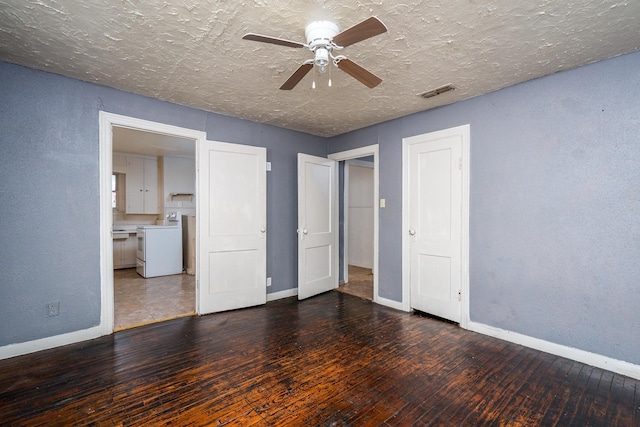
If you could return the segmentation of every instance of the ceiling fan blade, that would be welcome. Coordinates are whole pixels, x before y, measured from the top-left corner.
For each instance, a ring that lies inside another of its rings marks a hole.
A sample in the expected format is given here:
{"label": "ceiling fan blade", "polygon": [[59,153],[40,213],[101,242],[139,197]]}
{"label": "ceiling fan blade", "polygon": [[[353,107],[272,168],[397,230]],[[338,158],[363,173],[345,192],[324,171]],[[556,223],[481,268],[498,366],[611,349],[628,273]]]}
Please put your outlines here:
{"label": "ceiling fan blade", "polygon": [[371,17],[345,30],[333,37],[333,41],[336,45],[344,47],[348,46],[383,33],[387,31],[387,27],[376,17]]}
{"label": "ceiling fan blade", "polygon": [[242,38],[242,39],[260,42],[274,44],[288,47],[299,48],[305,47],[305,45],[301,43],[284,39],[267,36],[251,33],[246,33]]}
{"label": "ceiling fan blade", "polygon": [[313,64],[302,64],[279,89],[283,90],[290,90],[294,88],[305,76],[313,67]]}
{"label": "ceiling fan blade", "polygon": [[381,79],[352,61],[348,59],[342,59],[337,64],[339,68],[359,81],[370,88],[372,88],[376,86],[382,82],[382,79]]}

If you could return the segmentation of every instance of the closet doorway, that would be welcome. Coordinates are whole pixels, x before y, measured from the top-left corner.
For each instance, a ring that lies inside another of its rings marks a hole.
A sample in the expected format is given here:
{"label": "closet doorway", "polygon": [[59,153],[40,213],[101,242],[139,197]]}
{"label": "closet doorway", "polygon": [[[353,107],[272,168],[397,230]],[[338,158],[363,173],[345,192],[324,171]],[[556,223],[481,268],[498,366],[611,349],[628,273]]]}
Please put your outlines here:
{"label": "closet doorway", "polygon": [[340,219],[339,272],[339,286],[338,291],[357,296],[371,301],[378,302],[378,282],[377,278],[378,248],[378,146],[375,145],[333,154],[328,157],[339,162],[339,215]]}

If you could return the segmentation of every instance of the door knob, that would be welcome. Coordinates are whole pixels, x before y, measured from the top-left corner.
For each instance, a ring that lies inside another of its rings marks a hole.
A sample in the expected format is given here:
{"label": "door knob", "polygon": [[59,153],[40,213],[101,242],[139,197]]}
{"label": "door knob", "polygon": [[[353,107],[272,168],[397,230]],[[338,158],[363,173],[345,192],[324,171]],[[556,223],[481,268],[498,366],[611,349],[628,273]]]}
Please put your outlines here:
{"label": "door knob", "polygon": [[306,235],[307,233],[308,235],[308,231],[306,228],[302,230],[302,233]]}
{"label": "door knob", "polygon": [[265,227],[261,227],[260,231],[261,233],[265,233],[266,231]]}
{"label": "door knob", "polygon": [[410,229],[409,232],[410,235],[413,236],[417,233],[416,232],[414,229]]}

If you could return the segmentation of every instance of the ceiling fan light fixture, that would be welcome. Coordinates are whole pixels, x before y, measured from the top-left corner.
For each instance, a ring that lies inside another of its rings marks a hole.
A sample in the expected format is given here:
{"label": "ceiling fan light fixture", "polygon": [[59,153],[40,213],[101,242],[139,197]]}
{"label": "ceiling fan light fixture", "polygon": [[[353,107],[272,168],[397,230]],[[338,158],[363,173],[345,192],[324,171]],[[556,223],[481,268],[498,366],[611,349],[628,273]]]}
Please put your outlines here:
{"label": "ceiling fan light fixture", "polygon": [[326,68],[329,63],[329,52],[327,48],[321,47],[322,48],[317,48],[315,52],[315,57],[314,64],[318,66],[320,68],[320,72],[323,73],[326,71]]}
{"label": "ceiling fan light fixture", "polygon": [[[382,80],[373,74],[342,55],[334,55],[334,51],[338,51],[343,48],[386,32],[388,28],[377,18],[373,16],[341,32],[335,23],[328,21],[315,21],[306,26],[305,33],[307,44],[301,43],[280,38],[251,33],[245,34],[242,39],[296,48],[306,48],[314,54],[313,59],[306,59],[280,88],[282,90],[291,90],[313,69],[318,68],[320,73],[325,73],[328,67],[330,73],[331,61],[335,66],[370,88],[377,86]],[[328,84],[331,87],[331,75],[329,75]],[[314,81],[312,86],[316,86]]]}

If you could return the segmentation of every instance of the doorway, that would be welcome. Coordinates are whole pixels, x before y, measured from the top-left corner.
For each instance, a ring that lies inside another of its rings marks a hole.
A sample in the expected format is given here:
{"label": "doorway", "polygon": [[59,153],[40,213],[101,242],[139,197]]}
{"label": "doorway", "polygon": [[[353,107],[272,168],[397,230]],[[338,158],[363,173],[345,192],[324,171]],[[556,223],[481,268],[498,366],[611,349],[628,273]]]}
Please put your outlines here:
{"label": "doorway", "polygon": [[341,192],[340,205],[341,222],[340,239],[342,243],[341,259],[340,264],[341,270],[339,291],[373,301],[373,291],[374,227],[373,220],[376,201],[374,195],[374,162],[373,155],[340,162],[340,188]]}
{"label": "doorway", "polygon": [[[146,159],[162,157],[162,163],[167,159],[182,159],[177,163],[185,163],[183,150],[187,145],[194,154],[196,145],[207,138],[204,132],[108,113],[100,111],[100,191],[101,269],[101,328],[103,334],[110,334],[115,330],[124,328],[122,324],[115,325],[116,309],[116,278],[114,278],[114,256],[113,233],[114,217],[132,235],[130,226],[138,222],[149,225],[165,216],[165,210],[174,210],[187,209],[180,197],[172,198],[171,194],[183,194],[166,187],[163,180],[157,178],[159,201],[157,208],[129,215],[125,213],[122,222],[113,208],[112,178],[114,170],[114,152],[129,154],[134,157]],[[167,295],[162,294],[172,288],[174,292],[184,292],[184,287],[182,274],[163,284],[170,276],[143,279],[136,274],[134,269],[117,273],[117,281],[123,281],[140,280],[145,292],[145,298],[138,297],[144,305],[152,300],[162,301],[161,305],[167,305]],[[134,326],[163,319],[176,317],[176,313],[158,312],[154,315],[124,326]],[[191,315],[195,312],[198,291],[194,285],[193,290],[188,296]],[[117,138],[123,133],[132,133],[136,136],[123,143]],[[197,194],[198,184],[196,180],[191,196]],[[186,160],[195,167],[195,153],[192,160]],[[190,208],[195,215],[196,208],[195,204]],[[195,276],[192,276],[191,281],[195,282]],[[186,288],[190,286],[188,278]],[[161,174],[164,169],[157,169]]]}
{"label": "doorway", "polygon": [[[112,126],[113,202],[114,311],[114,331],[174,318],[187,316],[195,314],[195,255],[192,249],[192,239],[188,239],[189,225],[195,217],[195,185],[196,179],[195,140],[118,126]],[[153,267],[139,272],[137,256],[137,226],[154,226],[162,222],[171,213],[181,214],[172,224],[183,230],[171,230],[162,240],[162,247],[154,249]]]}
{"label": "doorway", "polygon": [[[338,290],[371,300],[376,303],[380,302],[378,287],[378,242],[379,194],[379,173],[378,144],[328,155],[330,159],[341,162],[343,189],[341,199],[340,215],[342,224],[340,236],[340,280],[341,284]],[[350,191],[354,197],[350,198]]]}

